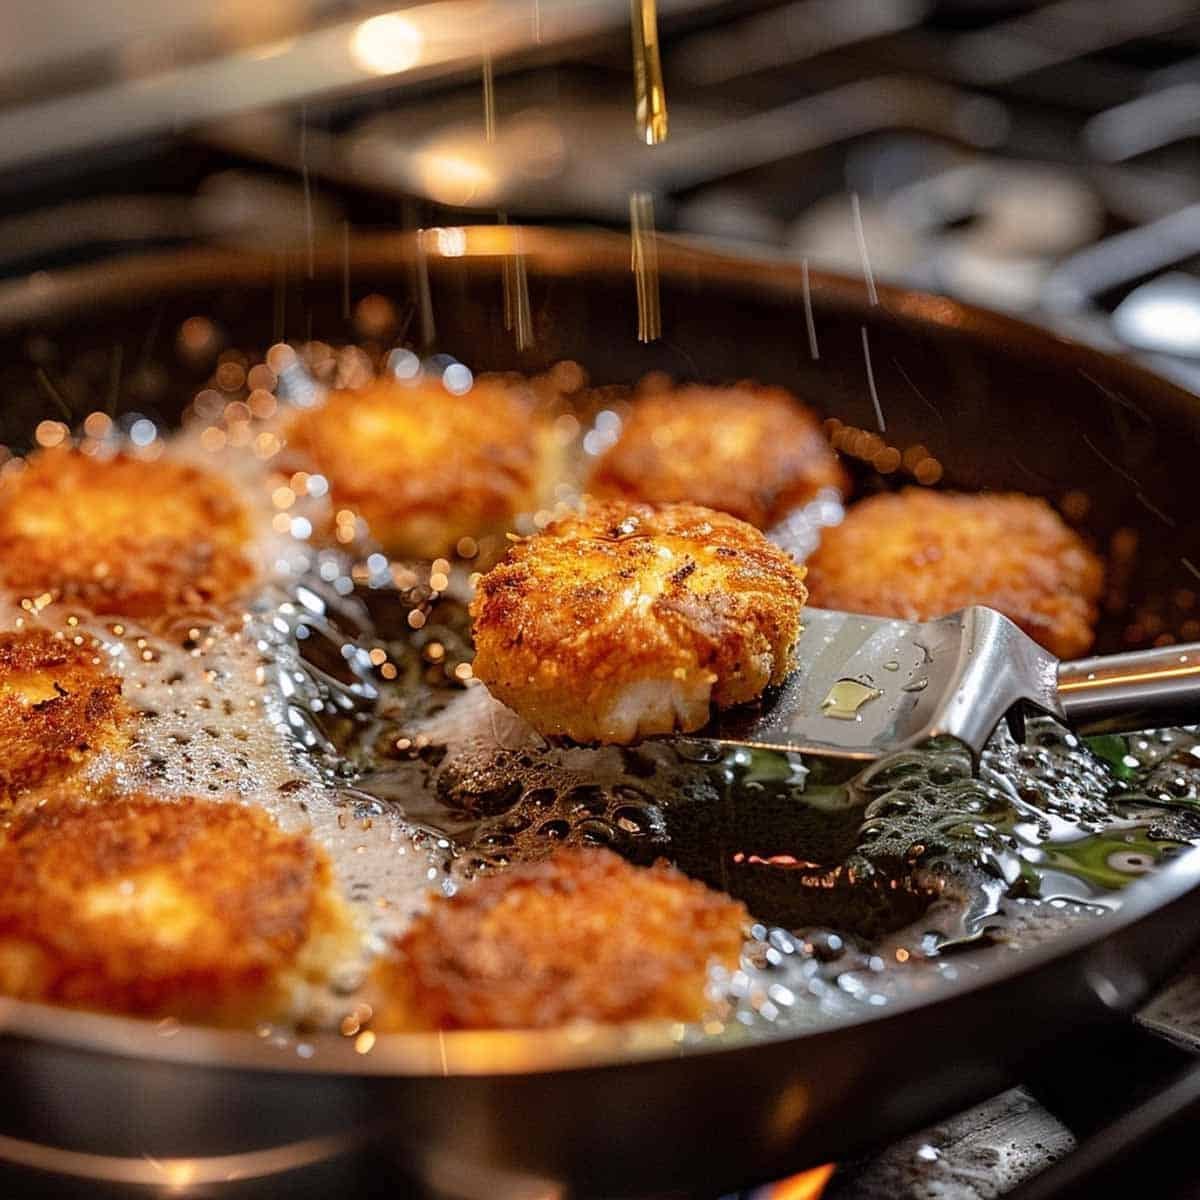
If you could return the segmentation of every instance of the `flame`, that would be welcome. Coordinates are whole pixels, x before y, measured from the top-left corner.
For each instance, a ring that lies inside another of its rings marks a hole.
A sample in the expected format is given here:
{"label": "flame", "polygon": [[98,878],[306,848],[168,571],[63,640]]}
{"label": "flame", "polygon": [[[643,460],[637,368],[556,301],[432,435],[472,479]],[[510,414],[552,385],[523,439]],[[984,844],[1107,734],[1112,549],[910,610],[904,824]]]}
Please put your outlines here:
{"label": "flame", "polygon": [[836,1168],[836,1164],[828,1163],[777,1182],[763,1189],[762,1194],[763,1200],[817,1200],[823,1193]]}

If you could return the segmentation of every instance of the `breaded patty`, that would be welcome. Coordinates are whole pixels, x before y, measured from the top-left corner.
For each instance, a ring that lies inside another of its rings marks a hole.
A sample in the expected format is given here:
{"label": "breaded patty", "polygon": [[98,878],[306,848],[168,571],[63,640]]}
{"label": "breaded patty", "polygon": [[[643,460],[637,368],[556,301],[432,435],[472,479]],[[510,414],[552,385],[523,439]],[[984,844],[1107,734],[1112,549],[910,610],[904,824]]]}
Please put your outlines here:
{"label": "breaded patty", "polygon": [[385,1028],[434,1029],[543,1028],[584,1021],[610,1023],[645,1019],[698,1020],[708,1007],[705,989],[709,966],[736,967],[748,917],[742,905],[663,864],[637,869],[607,850],[563,849],[549,860],[476,881],[450,899],[438,895],[398,942],[395,957],[381,961],[375,977],[383,992],[381,1021]]}
{"label": "breaded patty", "polygon": [[504,560],[481,579],[472,608],[476,653],[474,673],[494,695],[547,735],[564,735],[580,742],[629,742],[639,737],[698,729],[708,721],[711,705],[726,707],[749,701],[790,672],[805,597],[804,570],[753,527],[726,514],[689,504],[653,506],[612,501],[591,503],[582,514],[561,518],[538,534],[515,543]]}
{"label": "breaded patty", "polygon": [[810,600],[817,607],[913,620],[930,620],[971,604],[987,605],[1006,615],[1051,652],[1062,658],[1079,657],[1091,647],[1103,580],[1103,563],[1043,500],[1019,494],[963,494],[911,489],[872,497],[852,507],[841,525],[825,530],[818,551],[808,560]]}
{"label": "breaded patty", "polygon": [[382,379],[364,390],[333,392],[322,406],[295,414],[286,428],[289,445],[303,454],[329,479],[333,503],[366,518],[372,535],[391,555],[423,559],[453,556],[460,538],[495,539],[498,546],[517,515],[539,508],[560,462],[557,443],[530,390],[511,381],[484,377],[463,394],[451,394],[435,379],[412,384]]}
{"label": "breaded patty", "polygon": [[283,833],[263,811],[236,804],[185,799],[170,803],[138,795],[94,804],[52,803],[33,811],[0,842],[0,991],[17,997],[134,1014],[168,1015],[224,1022],[286,1014],[297,987],[355,953],[357,938],[345,904],[336,892],[327,856],[304,836]]}
{"label": "breaded patty", "polygon": [[203,468],[165,458],[149,462],[125,455],[102,460],[71,449],[39,451],[28,458],[23,469],[0,478],[0,585],[21,598],[48,594],[99,613],[151,619],[170,613],[228,605],[248,590],[255,574],[247,554],[252,532],[249,514],[229,483]]}
{"label": "breaded patty", "polygon": [[825,489],[846,493],[850,480],[825,437],[817,416],[783,389],[744,383],[729,387],[688,386],[639,396],[625,421],[619,439],[595,465],[588,488],[595,495],[655,503],[688,501],[726,512],[765,530]]}
{"label": "breaded patty", "polygon": [[121,679],[106,669],[98,643],[82,634],[78,645],[72,637],[38,627],[0,633],[0,808],[6,808],[30,788],[63,780],[96,753],[119,748],[128,742],[133,713],[121,697]]}

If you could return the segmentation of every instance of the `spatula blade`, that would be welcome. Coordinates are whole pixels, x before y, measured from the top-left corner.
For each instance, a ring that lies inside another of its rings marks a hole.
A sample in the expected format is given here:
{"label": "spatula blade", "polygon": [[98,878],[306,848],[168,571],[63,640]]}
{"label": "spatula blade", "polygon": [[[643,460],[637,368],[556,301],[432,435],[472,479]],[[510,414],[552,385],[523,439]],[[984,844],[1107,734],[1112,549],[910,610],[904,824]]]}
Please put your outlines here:
{"label": "spatula blade", "polygon": [[797,654],[798,667],[783,686],[757,703],[719,713],[702,735],[725,743],[870,761],[941,734],[957,737],[976,754],[1011,706],[1023,700],[1053,714],[1060,714],[1055,683],[1057,662],[1003,616],[989,609],[975,606],[932,622],[918,623],[806,608]]}

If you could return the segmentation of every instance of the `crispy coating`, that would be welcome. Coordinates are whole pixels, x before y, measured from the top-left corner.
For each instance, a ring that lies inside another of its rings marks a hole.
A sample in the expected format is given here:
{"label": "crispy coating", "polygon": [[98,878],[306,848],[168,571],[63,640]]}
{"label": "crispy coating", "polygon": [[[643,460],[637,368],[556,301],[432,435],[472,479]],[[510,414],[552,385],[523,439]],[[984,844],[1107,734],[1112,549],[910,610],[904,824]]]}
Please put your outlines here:
{"label": "crispy coating", "polygon": [[364,390],[334,392],[322,406],[296,414],[287,426],[288,445],[306,455],[329,480],[334,504],[365,517],[374,538],[392,555],[422,559],[452,556],[460,539],[493,540],[498,547],[517,515],[538,508],[561,458],[555,438],[531,391],[513,381],[483,377],[465,394],[453,395],[435,380],[410,384],[382,379]]}
{"label": "crispy coating", "polygon": [[1019,494],[962,494],[911,489],[872,497],[852,507],[842,524],[823,532],[821,544],[808,563],[811,602],[819,607],[914,620],[929,620],[972,604],[985,604],[1006,615],[1050,651],[1063,659],[1083,655],[1092,644],[1103,580],[1103,563],[1043,500]]}
{"label": "crispy coating", "polygon": [[708,719],[712,703],[722,708],[751,700],[790,672],[805,597],[804,570],[751,526],[728,515],[690,504],[652,506],[612,501],[591,503],[583,513],[558,519],[539,534],[515,543],[503,562],[483,577],[471,607],[476,649],[474,672],[498,698],[547,735],[564,735],[577,741],[628,742],[641,736],[699,729]]}
{"label": "crispy coating", "polygon": [[850,483],[815,414],[782,389],[745,383],[722,388],[693,385],[639,396],[626,419],[618,441],[597,462],[588,485],[592,494],[655,503],[688,501],[726,512],[765,530],[827,488],[846,494]]}
{"label": "crispy coating", "polygon": [[384,994],[382,1018],[384,1028],[429,1029],[547,1028],[582,1021],[612,1023],[646,1019],[699,1020],[707,1008],[705,986],[710,965],[736,966],[749,916],[742,905],[663,864],[637,869],[606,849],[561,849],[552,859],[479,880],[450,899],[438,895],[398,942],[396,956],[382,961],[375,977]]}
{"label": "crispy coating", "polygon": [[79,645],[70,637],[37,627],[0,633],[0,808],[7,808],[30,789],[64,780],[94,755],[106,750],[117,750],[128,743],[133,714],[122,698],[120,678],[106,670],[95,640],[80,635]]}
{"label": "crispy coating", "polygon": [[355,948],[353,925],[334,886],[328,858],[304,836],[283,833],[263,811],[236,804],[186,799],[168,803],[136,795],[92,804],[52,803],[34,810],[0,842],[0,991],[17,997],[134,1014],[163,1015],[228,1022],[282,1014],[304,979],[318,976]]}
{"label": "crispy coating", "polygon": [[19,471],[0,478],[0,585],[22,598],[49,594],[97,613],[151,619],[178,612],[224,606],[248,591],[255,573],[247,555],[252,525],[247,510],[226,480],[199,467],[165,458],[147,462],[124,454],[101,460],[69,448],[35,452]]}

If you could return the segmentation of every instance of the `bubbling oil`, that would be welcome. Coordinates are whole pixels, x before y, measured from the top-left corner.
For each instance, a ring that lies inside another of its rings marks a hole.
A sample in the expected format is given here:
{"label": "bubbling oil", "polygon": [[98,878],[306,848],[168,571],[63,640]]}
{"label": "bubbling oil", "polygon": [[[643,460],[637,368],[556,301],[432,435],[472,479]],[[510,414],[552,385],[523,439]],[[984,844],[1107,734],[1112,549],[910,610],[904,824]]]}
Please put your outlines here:
{"label": "bubbling oil", "polygon": [[[256,512],[262,591],[237,618],[157,631],[70,614],[80,634],[97,637],[139,715],[133,745],[89,764],[88,774],[169,798],[191,794],[261,805],[287,829],[306,829],[329,853],[340,886],[362,919],[364,956],[339,973],[324,1009],[336,1023],[372,955],[382,952],[434,893],[451,894],[474,879],[548,856],[563,844],[605,846],[643,865],[661,858],[744,901],[754,917],[737,970],[710,973],[711,1020],[685,1030],[684,1041],[724,1034],[765,1036],[846,1017],[955,984],[999,955],[1039,944],[1117,907],[1126,886],[1200,840],[1200,737],[1194,729],[1084,742],[1045,719],[1032,721],[1023,744],[997,729],[976,775],[965,749],[949,741],[899,753],[863,776],[841,764],[690,740],[595,748],[550,744],[471,679],[468,602],[471,563],[392,563],[370,545],[360,520],[334,512],[322,477],[272,465],[280,444],[271,419],[244,428],[241,413],[211,424],[195,421],[170,440],[169,451],[220,469],[242,489]],[[776,535],[787,545],[810,541],[841,514],[835,497],[820,497]],[[591,454],[619,416],[604,402],[592,423],[576,422],[577,456]],[[326,348],[331,383],[371,365]],[[843,699],[851,717],[871,698],[858,692]],[[321,544],[320,529],[336,529],[335,545]]]}
{"label": "bubbling oil", "polygon": [[[436,832],[451,849],[441,886],[447,890],[468,886],[475,877],[546,857],[563,844],[605,846],[640,864],[667,857],[691,875],[744,901],[755,916],[738,970],[711,973],[712,1020],[687,1032],[689,1040],[732,1030],[757,1035],[820,1023],[948,986],[979,970],[994,955],[1037,945],[1117,907],[1125,886],[1200,837],[1200,752],[1191,733],[1163,734],[1093,749],[1047,720],[1033,720],[1021,745],[1002,726],[991,739],[976,777],[964,748],[947,741],[895,756],[864,779],[842,765],[687,740],[595,749],[550,744],[460,670],[471,656],[464,578],[434,594],[394,587],[396,575],[385,572],[366,587],[362,581],[298,648],[303,662],[320,661],[322,649],[360,667],[353,702],[332,703],[347,687],[347,677],[323,680],[327,696],[305,717],[339,765],[352,764],[354,788],[418,829]],[[776,534],[788,546],[813,540],[842,514],[829,497],[819,497]],[[364,647],[380,648],[395,671],[387,680],[362,657]],[[404,615],[416,603],[423,616],[416,629]],[[602,429],[580,428],[583,445]],[[358,607],[347,623],[347,600]]]}
{"label": "bubbling oil", "polygon": [[1047,719],[1030,721],[1027,741],[1018,745],[1004,726],[991,738],[976,776],[967,750],[949,739],[896,755],[865,777],[847,776],[852,766],[693,741],[596,748],[551,745],[477,686],[466,686],[422,718],[373,724],[359,786],[447,835],[460,851],[450,873],[457,884],[551,854],[559,844],[603,845],[640,864],[667,857],[692,875],[743,900],[755,916],[739,970],[712,976],[713,1019],[687,1037],[733,1028],[760,1032],[804,1026],[951,985],[981,969],[995,955],[1038,945],[1116,908],[1127,885],[1200,840],[1200,739],[1185,730],[1120,741],[1125,758],[1141,753],[1136,778],[1118,779],[1108,758]]}
{"label": "bubbling oil", "polygon": [[122,790],[145,791],[168,799],[194,796],[260,805],[286,830],[307,832],[331,854],[340,886],[359,911],[363,926],[374,943],[381,943],[424,906],[428,890],[445,876],[452,846],[439,832],[420,829],[403,819],[398,812],[349,787],[331,757],[331,748],[317,736],[313,718],[328,702],[329,690],[309,672],[295,648],[296,623],[281,632],[298,607],[284,600],[262,614],[251,614],[237,630],[198,630],[180,644],[126,622],[100,624],[79,620],[80,631],[95,636],[123,682],[123,692],[136,714],[136,732],[129,749],[92,760],[86,771],[95,781],[110,776]]}
{"label": "bubbling oil", "polygon": [[[807,1026],[953,985],[983,968],[995,956],[1038,945],[1118,908],[1126,886],[1200,840],[1200,738],[1188,730],[1086,743],[1047,719],[1031,720],[1023,744],[1001,726],[988,744],[977,775],[965,748],[949,739],[895,755],[864,777],[842,764],[687,740],[594,748],[552,745],[479,687],[426,671],[413,693],[412,672],[400,694],[363,722],[349,751],[360,765],[358,786],[454,842],[453,886],[548,855],[562,844],[606,846],[639,864],[666,857],[694,876],[743,900],[755,917],[738,970],[711,975],[713,1019],[687,1032],[685,1039],[741,1030],[748,1036]],[[426,627],[468,638],[461,600],[443,594]],[[396,663],[421,652],[388,630],[376,630]]]}
{"label": "bubbling oil", "polygon": [[[126,619],[100,619],[51,601],[49,594],[34,601],[0,601],[0,620],[7,629],[44,624],[81,644],[94,643],[107,669],[121,677],[123,695],[133,712],[130,742],[88,758],[78,777],[79,795],[140,791],[169,801],[189,797],[260,806],[285,830],[306,833],[329,853],[337,886],[350,903],[362,932],[361,953],[334,967],[328,990],[295,996],[292,1011],[302,1023],[336,1024],[370,961],[426,905],[431,892],[447,889],[454,846],[439,830],[417,827],[396,808],[355,790],[333,744],[323,736],[317,719],[372,704],[374,693],[353,654],[348,657],[343,679],[334,679],[299,653],[305,638],[331,630],[325,611],[340,604],[342,626],[353,630],[351,560],[337,554],[337,571],[328,571],[330,557],[298,539],[291,514],[286,527],[271,521],[270,490],[279,486],[252,453],[229,448],[220,457],[219,469],[237,486],[251,514],[255,537],[251,550],[262,586],[245,610],[218,614],[192,612],[148,628]],[[169,455],[215,466],[196,438],[186,432],[166,442],[159,440],[147,458]],[[112,438],[110,445],[88,447],[89,453],[140,452],[146,447]],[[339,629],[336,642],[345,647],[348,635]]]}

